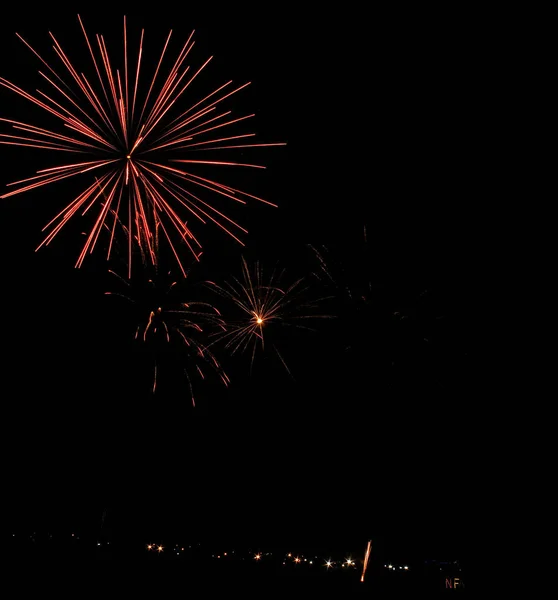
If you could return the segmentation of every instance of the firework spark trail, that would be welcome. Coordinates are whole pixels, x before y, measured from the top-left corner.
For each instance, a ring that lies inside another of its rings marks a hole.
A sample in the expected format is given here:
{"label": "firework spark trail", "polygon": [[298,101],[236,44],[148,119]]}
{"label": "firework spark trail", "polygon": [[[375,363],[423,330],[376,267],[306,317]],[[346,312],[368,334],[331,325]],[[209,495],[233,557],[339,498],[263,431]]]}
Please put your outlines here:
{"label": "firework spark trail", "polygon": [[[9,126],[16,132],[0,134],[0,144],[36,148],[79,155],[79,162],[69,162],[38,171],[36,175],[7,185],[16,188],[0,196],[6,198],[93,171],[100,172],[94,184],[90,185],[51,220],[44,229],[50,231],[37,249],[50,243],[73,216],[86,213],[97,204],[100,208],[75,266],[81,266],[87,254],[93,252],[109,215],[118,215],[109,229],[108,258],[112,249],[116,223],[126,223],[129,239],[131,231],[147,251],[144,255],[155,265],[158,257],[152,248],[155,227],[161,227],[184,277],[186,273],[178,252],[177,243],[185,243],[195,257],[201,245],[187,223],[188,217],[201,223],[211,222],[243,245],[240,235],[247,231],[212,203],[217,199],[245,204],[252,200],[274,206],[272,202],[191,171],[196,167],[265,169],[263,165],[246,162],[184,157],[184,153],[198,151],[203,152],[281,146],[285,143],[251,143],[254,133],[221,134],[224,129],[252,119],[254,113],[230,119],[231,111],[219,111],[222,103],[248,86],[249,82],[235,88],[230,80],[189,105],[185,94],[211,61],[211,56],[197,70],[186,64],[195,42],[191,33],[166,75],[162,66],[169,50],[172,31],[168,34],[153,75],[147,81],[142,69],[144,34],[142,30],[135,60],[131,57],[125,16],[123,38],[123,73],[112,64],[103,35],[96,35],[96,48],[78,14],[78,19],[94,69],[93,79],[79,72],[52,33],[53,50],[61,64],[55,68],[21,36],[16,35],[49,71],[39,73],[50,89],[48,93],[39,90],[33,94],[0,76],[0,85],[39,107],[64,127],[63,132],[1,117],[0,122]],[[132,245],[128,249],[128,276],[132,268]],[[141,84],[146,80],[149,86],[142,103]],[[208,194],[210,200],[201,199],[195,192]]]}
{"label": "firework spark trail", "polygon": [[[220,285],[212,281],[207,282],[212,289],[232,303],[240,317],[227,322],[227,330],[219,334],[215,343],[223,341],[232,354],[245,351],[251,347],[251,369],[259,346],[263,352],[265,345],[264,328],[274,324],[289,325],[313,331],[312,327],[305,325],[306,320],[320,318],[331,318],[330,315],[315,314],[311,310],[306,313],[302,309],[314,309],[324,298],[305,300],[309,287],[302,284],[305,279],[301,278],[286,287],[281,284],[285,271],[274,269],[269,278],[265,278],[263,270],[257,262],[251,271],[244,257],[242,260],[242,279],[233,277],[231,282]],[[277,347],[273,343],[273,349],[289,374],[292,374]]]}
{"label": "firework spark trail", "polygon": [[372,267],[370,260],[370,252],[367,237],[366,225],[363,225],[362,245],[356,236],[357,254],[353,253],[350,257],[343,260],[338,257],[325,246],[317,247],[310,244],[308,245],[318,263],[318,268],[313,274],[316,279],[336,287],[352,301],[367,302],[371,299],[373,288],[370,271]]}
{"label": "firework spark trail", "polygon": [[363,569],[360,581],[364,583],[364,579],[368,564],[371,548],[371,540],[369,540],[367,546],[366,552],[365,553]]}
{"label": "firework spark trail", "polygon": [[210,330],[219,329],[225,331],[225,324],[218,309],[212,304],[198,301],[174,302],[169,295],[177,285],[176,281],[161,285],[157,279],[149,279],[145,288],[138,288],[133,284],[135,280],[129,281],[114,271],[108,271],[125,286],[126,293],[108,292],[104,294],[119,297],[135,305],[138,310],[138,322],[134,338],[153,351],[155,356],[152,392],[156,393],[159,369],[157,356],[163,348],[169,348],[173,341],[178,342],[174,347],[185,359],[184,373],[187,379],[193,406],[196,407],[190,370],[194,370],[204,380],[207,366],[216,373],[224,385],[228,386],[230,380],[218,360],[204,342]]}

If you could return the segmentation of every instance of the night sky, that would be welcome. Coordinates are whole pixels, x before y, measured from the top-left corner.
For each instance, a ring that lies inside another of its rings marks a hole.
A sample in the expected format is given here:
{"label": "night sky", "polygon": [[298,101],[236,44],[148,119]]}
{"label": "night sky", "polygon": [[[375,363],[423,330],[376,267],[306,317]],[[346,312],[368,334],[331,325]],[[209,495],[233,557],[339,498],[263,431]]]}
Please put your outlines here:
{"label": "night sky", "polygon": [[[152,393],[149,361],[133,342],[135,324],[126,304],[104,294],[117,284],[106,269],[126,272],[126,252],[107,262],[102,252],[92,254],[81,269],[74,269],[87,225],[80,222],[61,232],[50,246],[35,253],[43,226],[82,189],[79,182],[55,184],[1,201],[3,274],[2,318],[5,488],[10,508],[4,518],[15,528],[97,528],[104,509],[115,537],[140,539],[155,531],[243,541],[362,544],[375,535],[403,553],[441,556],[462,554],[469,520],[468,493],[471,410],[477,393],[474,328],[470,314],[475,295],[470,264],[477,249],[471,227],[480,205],[475,148],[484,87],[476,69],[478,49],[454,15],[334,13],[297,14],[293,10],[174,13],[169,9],[80,11],[89,34],[104,33],[111,54],[121,57],[122,15],[127,14],[130,41],[146,28],[145,64],[158,60],[158,50],[172,27],[176,45],[196,29],[193,64],[215,56],[202,81],[205,92],[230,79],[253,83],[227,106],[237,114],[257,113],[250,127],[262,142],[288,142],[286,147],[246,150],[245,157],[267,166],[265,171],[230,174],[239,187],[280,205],[278,209],[254,203],[230,213],[249,231],[244,248],[210,225],[196,228],[205,252],[191,272],[192,281],[223,281],[240,274],[242,256],[271,270],[277,262],[286,268],[287,279],[308,278],[313,294],[331,296],[319,309],[335,318],[320,320],[315,332],[284,331],[277,341],[293,376],[289,375],[270,350],[257,356],[250,374],[250,355],[219,355],[232,383],[228,389],[210,380],[196,387],[196,408],[172,359],[161,367],[157,393]],[[39,62],[15,35],[16,30],[55,65],[47,31],[52,30],[70,55],[90,66],[74,9],[74,13],[3,16],[0,32],[0,75],[30,90],[37,88]],[[0,188],[57,162],[50,151],[0,146]],[[3,87],[0,91],[0,116],[44,124],[44,114]],[[321,249],[334,281],[317,280],[318,262],[310,246]],[[179,275],[172,261],[161,267]]]}

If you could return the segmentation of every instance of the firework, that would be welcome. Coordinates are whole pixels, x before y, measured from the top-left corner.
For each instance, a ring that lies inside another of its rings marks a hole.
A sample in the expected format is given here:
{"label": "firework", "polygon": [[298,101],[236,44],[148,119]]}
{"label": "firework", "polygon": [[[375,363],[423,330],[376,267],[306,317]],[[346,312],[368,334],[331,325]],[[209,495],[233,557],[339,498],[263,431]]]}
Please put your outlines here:
{"label": "firework", "polygon": [[335,297],[335,312],[339,317],[339,335],[333,337],[342,341],[347,364],[355,374],[359,371],[394,389],[405,381],[424,381],[431,389],[443,386],[441,376],[450,370],[444,365],[451,355],[448,346],[438,349],[438,344],[447,339],[448,318],[443,314],[442,289],[427,289],[425,283],[413,278],[405,277],[403,273],[394,269],[388,270],[378,254],[372,251],[365,226],[360,235],[354,235],[351,243],[342,247],[310,246],[316,266],[312,275]]}
{"label": "firework", "polygon": [[[200,168],[223,170],[233,167],[264,169],[262,165],[223,159],[224,151],[285,145],[281,143],[259,143],[252,132],[239,132],[237,127],[245,125],[254,114],[235,116],[225,109],[227,100],[250,84],[235,86],[231,80],[205,93],[197,93],[196,80],[209,64],[212,56],[194,68],[188,63],[194,44],[192,32],[174,60],[169,59],[172,30],[166,39],[154,70],[144,67],[144,29],[133,52],[130,48],[125,17],[123,33],[123,63],[118,70],[102,35],[90,37],[78,16],[91,64],[90,74],[81,73],[51,32],[53,48],[57,61],[52,64],[18,34],[21,40],[42,64],[44,70],[39,71],[47,91],[29,92],[0,76],[0,85],[41,108],[55,123],[51,128],[1,117],[0,123],[10,128],[10,133],[0,133],[0,144],[37,148],[72,157],[55,166],[40,170],[33,176],[8,184],[13,189],[0,197],[6,198],[59,181],[76,177],[86,180],[84,189],[45,226],[46,236],[38,248],[49,243],[74,216],[96,213],[75,266],[80,267],[87,254],[95,251],[101,231],[109,231],[107,256],[110,257],[117,226],[123,222],[146,249],[148,258],[153,265],[158,259],[153,247],[154,226],[159,226],[185,276],[185,271],[179,258],[178,245],[185,244],[196,257],[201,246],[186,220],[214,224],[242,244],[241,235],[247,231],[226,214],[219,203],[270,202],[199,173]],[[129,274],[132,267],[132,236],[128,236]]]}
{"label": "firework", "polygon": [[[368,244],[366,226],[363,226],[363,230],[361,235],[353,237],[354,243],[350,248],[343,248],[340,253],[325,246],[316,247],[309,245],[317,265],[313,275],[316,279],[336,290],[336,295],[341,299],[350,303],[359,310],[365,307],[373,300],[374,292],[378,290],[371,280],[372,261]],[[343,257],[344,252],[350,253]]]}
{"label": "firework", "polygon": [[135,278],[127,280],[113,271],[109,271],[121,284],[123,291],[106,293],[123,299],[133,305],[136,324],[134,337],[137,343],[150,352],[153,356],[153,393],[157,390],[158,365],[170,355],[174,355],[179,359],[188,383],[192,403],[195,407],[193,384],[194,377],[205,381],[208,370],[216,374],[225,385],[229,385],[229,379],[214,354],[208,347],[207,340],[211,332],[218,330],[225,330],[224,322],[217,308],[210,303],[193,300],[185,301],[181,296],[180,289],[184,282],[174,281],[168,272],[162,277],[157,271],[152,278]]}
{"label": "firework", "polygon": [[[367,241],[365,226],[358,235],[351,235],[351,244],[310,246],[311,259],[315,266],[311,274],[333,297],[333,310],[338,317],[339,332],[335,338],[343,342],[345,352],[352,356],[362,354],[361,349],[369,348],[371,340],[377,338],[378,332],[374,318],[379,299],[378,286],[373,284],[371,277],[371,258]],[[353,326],[358,322],[358,327]]]}
{"label": "firework", "polygon": [[364,583],[364,579],[368,564],[371,548],[371,540],[369,540],[367,544],[367,546],[364,559],[363,569],[360,581]]}
{"label": "firework", "polygon": [[273,340],[278,328],[285,326],[291,326],[302,329],[315,330],[307,324],[310,319],[329,318],[331,315],[321,315],[314,312],[324,298],[309,299],[309,288],[303,277],[289,284],[284,283],[285,270],[274,269],[268,278],[257,261],[251,270],[245,259],[242,258],[242,278],[235,278],[221,286],[211,281],[206,282],[212,289],[229,301],[235,315],[226,320],[226,331],[218,334],[218,341],[223,341],[227,349],[233,354],[240,352],[249,351],[251,355],[251,369],[258,349],[264,351],[266,340],[270,337],[271,347],[287,371],[292,376],[291,372]]}

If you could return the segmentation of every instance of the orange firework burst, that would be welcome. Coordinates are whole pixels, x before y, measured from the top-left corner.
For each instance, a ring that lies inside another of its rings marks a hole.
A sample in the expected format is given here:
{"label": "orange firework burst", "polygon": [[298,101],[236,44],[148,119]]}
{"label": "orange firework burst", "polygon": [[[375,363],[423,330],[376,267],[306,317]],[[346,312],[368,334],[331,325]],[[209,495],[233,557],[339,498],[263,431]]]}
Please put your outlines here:
{"label": "orange firework burst", "polygon": [[[94,251],[102,230],[109,232],[108,253],[110,257],[117,225],[126,222],[127,227],[148,251],[147,256],[153,265],[158,260],[153,245],[153,229],[158,224],[185,276],[176,244],[186,244],[196,257],[201,245],[186,222],[187,218],[204,223],[212,222],[241,243],[239,236],[247,232],[213,203],[218,198],[243,204],[253,200],[273,205],[260,198],[194,172],[200,165],[223,170],[232,166],[259,169],[266,168],[261,165],[222,160],[223,150],[285,145],[281,143],[255,143],[254,133],[238,133],[236,126],[247,121],[253,114],[233,117],[230,110],[221,109],[226,100],[250,84],[235,86],[229,81],[205,94],[196,94],[194,82],[213,57],[193,69],[187,64],[194,44],[192,32],[172,64],[166,69],[172,31],[168,35],[153,73],[144,75],[142,64],[144,35],[143,29],[135,53],[129,53],[126,21],[124,17],[123,44],[123,64],[120,69],[115,69],[102,34],[90,39],[79,16],[79,22],[92,63],[91,75],[80,73],[52,33],[53,49],[61,64],[54,67],[22,38],[18,36],[44,66],[45,72],[39,71],[48,89],[31,94],[10,81],[0,77],[0,84],[44,110],[59,125],[51,129],[5,118],[0,119],[1,123],[10,126],[12,133],[0,133],[0,144],[38,148],[74,156],[73,160],[38,171],[34,176],[8,184],[15,189],[1,196],[5,198],[52,183],[77,176],[90,177],[85,189],[43,228],[48,233],[40,246],[50,243],[74,215],[97,211],[76,265],[81,266],[87,254]],[[128,235],[129,274],[132,267],[132,236]],[[194,151],[202,152],[203,158],[195,159]]]}
{"label": "orange firework burst", "polygon": [[[207,282],[211,288],[228,300],[235,310],[236,315],[226,321],[228,331],[218,334],[218,341],[225,341],[225,347],[230,350],[231,354],[251,348],[251,366],[253,364],[257,349],[265,350],[265,332],[288,325],[303,329],[314,330],[306,324],[309,319],[327,318],[331,315],[316,315],[313,311],[324,298],[311,299],[308,294],[309,286],[304,284],[303,277],[290,284],[283,283],[285,271],[274,269],[269,277],[265,276],[262,268],[257,261],[251,271],[246,261],[242,257],[242,279],[234,278],[222,286],[211,281]],[[273,349],[289,374],[292,374],[276,345],[272,342]]]}
{"label": "orange firework burst", "polygon": [[181,285],[172,279],[169,273],[162,277],[157,271],[152,278],[135,278],[128,281],[113,271],[109,271],[125,287],[123,292],[106,292],[106,294],[119,297],[133,304],[136,324],[135,339],[154,356],[153,394],[157,387],[158,364],[172,356],[178,358],[187,380],[193,405],[195,401],[192,382],[194,376],[204,380],[208,368],[215,373],[225,385],[229,385],[229,379],[214,354],[208,349],[206,341],[212,332],[225,329],[224,322],[217,308],[210,303],[199,301],[186,301],[177,298]]}

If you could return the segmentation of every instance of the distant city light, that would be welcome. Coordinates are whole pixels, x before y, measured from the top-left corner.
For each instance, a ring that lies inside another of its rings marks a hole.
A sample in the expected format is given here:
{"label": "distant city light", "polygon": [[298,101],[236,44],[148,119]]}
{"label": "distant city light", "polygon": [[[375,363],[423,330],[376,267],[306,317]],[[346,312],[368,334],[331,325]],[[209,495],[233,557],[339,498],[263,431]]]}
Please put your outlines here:
{"label": "distant city light", "polygon": [[[259,551],[255,552],[249,548],[233,550],[221,553],[217,555],[209,553],[205,556],[220,559],[227,556],[227,564],[253,560],[267,564],[273,562],[270,557],[275,553],[277,564],[288,565],[291,561],[297,565],[315,565],[322,565],[322,569],[317,566],[318,572],[323,572],[323,566],[327,571],[334,570],[342,577],[350,578],[356,569],[362,571],[358,575],[360,582],[364,582],[371,557],[372,540],[368,540],[364,556],[353,559],[352,556],[335,555],[335,559],[331,556],[326,559],[318,554],[312,560],[300,553],[268,552]],[[186,560],[190,557],[190,553],[183,554],[185,548],[168,540],[161,540],[161,542],[170,542],[165,546],[161,543],[157,544],[151,543],[145,544],[144,549],[161,554],[167,548],[169,549],[166,556],[172,560],[171,548],[181,560]],[[445,571],[444,565],[457,568],[461,571],[458,561],[443,562],[439,561],[425,561],[425,564],[431,564],[436,567],[440,567],[440,571]],[[408,572],[410,568],[409,564],[399,563],[387,563],[382,566],[397,573],[402,570]],[[111,550],[107,547],[111,542],[105,540],[101,541],[93,539],[87,541],[91,547],[105,547],[106,552]],[[29,540],[37,544],[41,542],[41,534],[35,539],[35,534],[28,536],[27,532],[23,532],[23,541]],[[395,575],[387,577],[396,583],[406,581],[409,575]],[[307,569],[302,566],[297,566],[292,573],[314,572],[313,566]],[[74,533],[70,536],[75,540],[80,540],[80,536]],[[73,542],[66,538],[68,546],[73,546]],[[339,572],[339,567],[343,567],[344,575]],[[263,564],[256,569],[264,568]],[[54,537],[50,534],[46,534],[50,538]],[[265,555],[267,560],[262,561]],[[187,546],[191,549],[195,546]],[[12,534],[13,538],[17,534]],[[413,568],[416,570],[416,564]],[[335,578],[334,574],[330,575]],[[356,567],[354,569],[348,567]]]}

